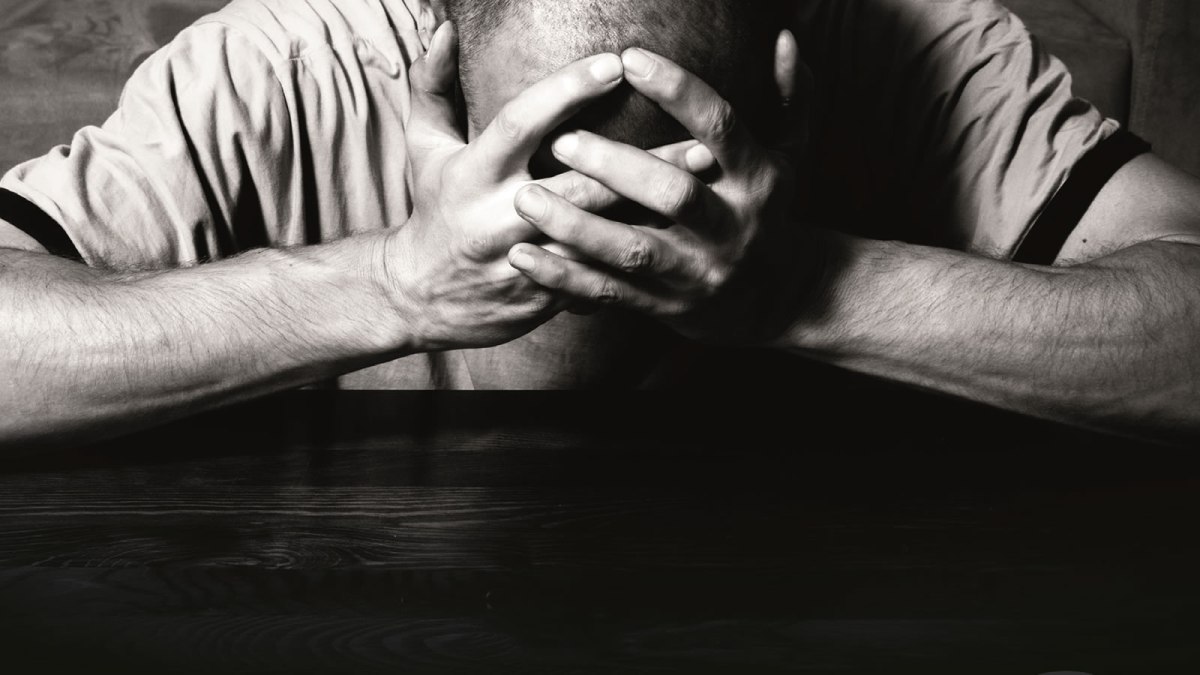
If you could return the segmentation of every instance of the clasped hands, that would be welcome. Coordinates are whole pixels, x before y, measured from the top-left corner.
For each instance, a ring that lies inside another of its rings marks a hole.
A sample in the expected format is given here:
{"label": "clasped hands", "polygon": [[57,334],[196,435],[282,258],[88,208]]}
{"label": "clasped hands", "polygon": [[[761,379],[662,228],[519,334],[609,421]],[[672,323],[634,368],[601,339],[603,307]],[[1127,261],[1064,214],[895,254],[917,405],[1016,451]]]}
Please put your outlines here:
{"label": "clasped hands", "polygon": [[[457,38],[451,24],[442,24],[427,53],[412,69],[412,111],[407,128],[409,161],[414,185],[414,212],[405,226],[394,231],[385,250],[386,282],[397,305],[417,320],[412,329],[414,348],[424,351],[490,346],[514,340],[564,310],[583,312],[600,307],[621,307],[653,316],[688,338],[709,342],[762,345],[787,328],[815,273],[793,214],[797,183],[789,160],[804,137],[804,120],[797,114],[787,121],[788,135],[772,149],[755,139],[732,109],[710,86],[662,56],[639,49],[588,57],[562,68],[507,102],[487,128],[468,144],[456,123],[454,100],[457,72]],[[646,151],[581,130],[561,134],[550,146],[555,157],[571,171],[536,181],[529,172],[529,162],[544,140],[588,104],[616,88],[623,81],[659,105],[688,131],[694,139]],[[794,99],[798,87],[796,45],[789,32],[782,33],[776,48],[775,79],[783,101]],[[666,227],[623,223],[598,215],[626,199],[665,220]]]}

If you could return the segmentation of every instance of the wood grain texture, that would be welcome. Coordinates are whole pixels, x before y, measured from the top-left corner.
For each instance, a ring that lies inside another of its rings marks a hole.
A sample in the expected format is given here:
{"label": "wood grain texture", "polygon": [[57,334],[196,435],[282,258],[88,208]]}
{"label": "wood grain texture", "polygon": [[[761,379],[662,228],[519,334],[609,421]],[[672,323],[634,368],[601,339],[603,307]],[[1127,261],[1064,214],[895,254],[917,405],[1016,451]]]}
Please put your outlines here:
{"label": "wood grain texture", "polygon": [[819,368],[790,372],[822,397],[729,386],[653,394],[458,394],[302,392],[279,396],[103,444],[6,462],[0,469],[0,649],[26,671],[309,673],[457,672],[522,673],[892,673],[1195,672],[1200,621],[1200,548],[1193,537],[1200,473],[1191,451],[1157,448],[1075,431]]}

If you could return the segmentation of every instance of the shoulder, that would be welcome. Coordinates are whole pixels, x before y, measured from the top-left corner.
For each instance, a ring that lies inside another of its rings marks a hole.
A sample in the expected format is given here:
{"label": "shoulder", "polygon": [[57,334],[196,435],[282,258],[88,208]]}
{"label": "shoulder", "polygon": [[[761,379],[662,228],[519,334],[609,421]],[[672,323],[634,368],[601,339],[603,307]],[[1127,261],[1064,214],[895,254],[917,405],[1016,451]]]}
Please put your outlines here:
{"label": "shoulder", "polygon": [[843,53],[856,49],[889,50],[888,55],[901,60],[890,65],[901,67],[908,61],[933,58],[958,53],[958,49],[946,51],[939,47],[952,45],[966,35],[982,37],[982,41],[970,45],[974,51],[1007,44],[1029,37],[1025,25],[1010,11],[994,0],[859,0],[853,3],[842,0],[805,0],[794,3],[793,22],[809,40],[801,41],[820,50]]}
{"label": "shoulder", "polygon": [[372,52],[375,57],[399,68],[412,61],[424,51],[419,38],[418,14],[410,7],[419,5],[418,0],[312,0],[301,2],[293,0],[235,0],[224,8],[199,20],[194,26],[223,25],[238,33],[274,62],[302,59],[327,51],[358,54]]}
{"label": "shoulder", "polygon": [[[800,13],[809,35],[814,36],[813,56],[825,106],[824,120],[835,138],[847,138],[857,153],[840,171],[846,181],[872,181],[863,192],[882,195],[869,203],[891,219],[878,219],[876,210],[868,213],[868,222],[886,222],[900,229],[870,234],[965,250],[997,257],[1008,257],[1078,160],[1114,130],[1097,109],[1075,95],[1067,67],[1043,49],[1022,20],[995,0],[860,0],[856,2],[814,0]],[[837,161],[837,144],[823,149]]]}
{"label": "shoulder", "polygon": [[[199,121],[209,114],[217,121],[230,118],[243,119],[254,129],[278,128],[282,125],[302,123],[306,112],[316,111],[342,119],[368,99],[372,104],[404,107],[408,64],[423,53],[416,19],[407,11],[407,0],[235,0],[218,11],[198,19],[147,60],[126,84],[119,113],[176,104],[181,116]],[[306,133],[326,128],[319,123],[311,129],[292,129],[296,133]],[[371,96],[360,98],[359,93],[371,89]]]}

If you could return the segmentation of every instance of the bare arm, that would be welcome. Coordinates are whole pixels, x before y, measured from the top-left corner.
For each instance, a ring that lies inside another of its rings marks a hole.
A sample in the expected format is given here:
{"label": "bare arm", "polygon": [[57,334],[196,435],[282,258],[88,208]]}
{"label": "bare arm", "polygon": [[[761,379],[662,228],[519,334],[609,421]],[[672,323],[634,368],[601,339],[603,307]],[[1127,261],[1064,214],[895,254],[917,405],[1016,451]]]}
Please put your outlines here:
{"label": "bare arm", "polygon": [[[579,248],[600,266],[566,260],[523,243],[513,262],[541,284],[583,300],[618,304],[657,316],[685,334],[700,339],[771,345],[851,368],[1044,417],[1102,430],[1167,439],[1200,437],[1200,245],[1200,182],[1149,155],[1132,161],[1111,179],[1067,244],[1057,267],[1032,267],[963,253],[797,228],[788,214],[789,174],[778,158],[746,137],[727,106],[703,83],[660,57],[649,76],[629,75],[630,83],[669,111],[712,151],[724,173],[707,187],[627,146],[582,133],[564,162],[677,223],[659,232],[592,217],[549,194],[549,208],[524,215],[553,239]],[[637,167],[632,173],[653,178],[630,183],[612,166]]]}
{"label": "bare arm", "polygon": [[821,296],[776,345],[853,369],[943,391],[1033,415],[1102,430],[1167,439],[1200,435],[1200,247],[1168,242],[1143,243],[1086,264],[1068,268],[1032,268],[944,250],[825,234],[820,245],[833,256],[832,271],[821,288]]}
{"label": "bare arm", "polygon": [[411,342],[378,274],[384,237],[372,235],[321,246],[287,250],[261,250],[221,262],[184,269],[131,275],[101,271],[43,253],[0,249],[0,373],[0,445],[61,440],[99,433],[113,433],[233,401],[321,379],[405,353]]}
{"label": "bare arm", "polygon": [[945,391],[1038,416],[1109,431],[1166,438],[1200,436],[1200,248],[1190,243],[1200,241],[1200,182],[1147,154],[1124,167],[1107,185],[1066,244],[1056,267],[1030,267],[949,251],[825,234],[817,247],[832,257],[816,302],[782,340],[789,348],[855,369]]}
{"label": "bare arm", "polygon": [[[408,124],[409,159],[416,186],[415,211],[403,226],[319,246],[260,250],[219,262],[152,273],[125,274],[98,270],[37,251],[39,244],[0,221],[0,447],[114,433],[275,390],[295,386],[415,352],[490,346],[517,338],[563,309],[550,294],[511,268],[504,259],[512,245],[537,234],[511,208],[514,193],[529,177],[526,167],[540,140],[589,101],[618,86],[622,70],[615,54],[598,55],[575,62],[528,88],[506,105],[504,130],[491,126],[468,145],[454,125],[452,100],[457,48],[452,28],[445,24],[426,57],[413,67],[413,111]],[[586,203],[611,199],[599,185],[566,174],[557,183]],[[672,150],[682,154],[694,143]]]}

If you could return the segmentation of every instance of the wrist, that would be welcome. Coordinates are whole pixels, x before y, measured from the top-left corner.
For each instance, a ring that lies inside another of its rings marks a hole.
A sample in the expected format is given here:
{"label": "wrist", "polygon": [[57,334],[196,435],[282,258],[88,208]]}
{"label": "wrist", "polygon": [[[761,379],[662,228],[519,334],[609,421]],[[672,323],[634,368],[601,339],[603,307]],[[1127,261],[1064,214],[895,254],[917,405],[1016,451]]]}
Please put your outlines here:
{"label": "wrist", "polygon": [[850,251],[851,243],[846,236],[824,229],[800,225],[799,245],[802,273],[795,293],[789,301],[793,308],[785,329],[779,336],[766,346],[813,354],[830,353],[843,341],[844,333],[839,324],[838,301]]}
{"label": "wrist", "polygon": [[386,230],[353,236],[321,246],[286,249],[287,257],[280,262],[287,270],[280,276],[285,284],[304,287],[319,304],[327,339],[342,344],[346,351],[362,355],[397,357],[411,352],[415,341],[405,317],[398,311],[388,280],[390,271],[386,258],[388,245],[395,231]]}
{"label": "wrist", "polygon": [[385,230],[373,235],[364,248],[365,259],[359,268],[365,272],[364,277],[381,309],[380,323],[388,335],[394,349],[406,354],[422,351],[422,345],[420,303],[415,298],[415,291],[418,285],[415,273],[416,267],[409,258],[414,248],[411,240],[416,228],[411,217],[404,226]]}

